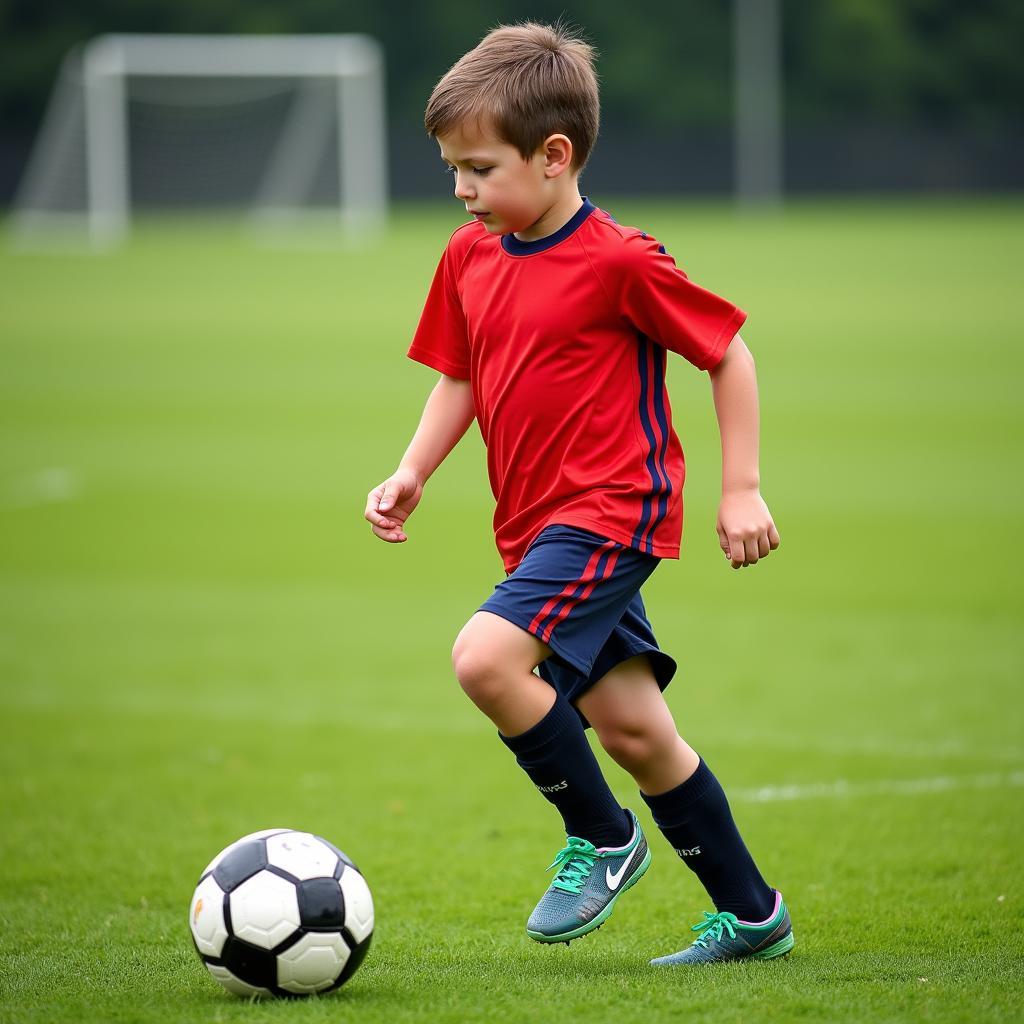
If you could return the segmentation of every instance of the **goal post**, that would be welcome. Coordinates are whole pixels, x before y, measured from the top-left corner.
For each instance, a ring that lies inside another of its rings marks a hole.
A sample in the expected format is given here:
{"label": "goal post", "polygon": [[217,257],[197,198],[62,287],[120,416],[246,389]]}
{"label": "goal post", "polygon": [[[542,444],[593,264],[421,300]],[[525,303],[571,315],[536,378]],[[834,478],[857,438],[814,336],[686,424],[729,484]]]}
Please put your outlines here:
{"label": "goal post", "polygon": [[385,218],[388,203],[383,53],[372,37],[350,34],[233,36],[183,35],[110,35],[98,37],[66,57],[13,207],[14,228],[23,239],[53,226],[86,230],[89,242],[100,247],[120,241],[129,232],[132,207],[132,147],[129,99],[139,80],[167,83],[214,80],[284,83],[294,94],[274,112],[282,121],[249,200],[257,219],[277,223],[289,220],[303,205],[315,178],[328,161],[335,170],[334,208],[340,229],[349,234],[371,230]]}
{"label": "goal post", "polygon": [[735,191],[738,202],[745,207],[771,208],[780,205],[784,191],[783,140],[782,126],[781,0],[733,0],[732,13],[733,24],[734,148]]}

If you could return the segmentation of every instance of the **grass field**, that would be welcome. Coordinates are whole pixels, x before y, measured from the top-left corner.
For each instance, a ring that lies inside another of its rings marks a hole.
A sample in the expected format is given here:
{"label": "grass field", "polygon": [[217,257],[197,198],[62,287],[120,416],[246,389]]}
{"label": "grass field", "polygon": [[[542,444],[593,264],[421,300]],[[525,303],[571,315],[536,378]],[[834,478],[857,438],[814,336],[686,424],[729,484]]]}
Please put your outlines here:
{"label": "grass field", "polygon": [[[434,375],[403,357],[437,256],[458,213],[457,205],[400,209],[388,238],[361,252],[256,249],[215,225],[144,224],[130,248],[104,256],[0,254],[0,956],[0,1021],[591,1021],[1010,1021],[1024,1017],[1024,719],[1021,573],[1022,334],[1017,309],[1024,207],[1020,202],[794,204],[782,218],[738,218],[727,208],[597,199],[622,220],[654,232],[693,276],[751,311],[744,336],[758,359],[763,398],[763,486],[784,538],[779,552],[754,570],[728,571],[713,531],[719,458],[707,378],[676,359],[668,377],[689,468],[684,559],[662,565],[644,592],[654,627],[682,669],[668,693],[682,730],[720,776],[762,869],[792,904],[798,947],[786,961],[692,972],[653,973],[646,958],[680,948],[707,903],[695,880],[655,832],[653,868],[598,935],[553,950],[530,943],[523,928],[561,838],[555,813],[534,791],[450,675],[450,642],[501,574],[489,531],[492,506],[475,429],[434,477],[402,548],[376,542],[361,517],[366,492],[395,467]],[[327,835],[358,861],[374,889],[379,923],[369,959],[342,993],[302,1003],[246,1004],[213,985],[191,948],[185,913],[198,871],[237,835],[278,824]],[[651,825],[626,775],[608,764],[613,789]]]}

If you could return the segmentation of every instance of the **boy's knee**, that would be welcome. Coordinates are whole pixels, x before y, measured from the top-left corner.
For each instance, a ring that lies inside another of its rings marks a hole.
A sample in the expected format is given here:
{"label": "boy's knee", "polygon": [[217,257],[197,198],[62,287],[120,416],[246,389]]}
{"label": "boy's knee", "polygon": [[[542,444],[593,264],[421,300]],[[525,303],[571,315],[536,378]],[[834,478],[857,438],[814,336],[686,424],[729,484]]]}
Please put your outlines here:
{"label": "boy's knee", "polygon": [[603,748],[614,761],[628,771],[642,770],[653,763],[668,751],[676,737],[663,735],[664,730],[652,727],[643,722],[618,722],[613,724],[606,724],[597,730],[599,740]]}
{"label": "boy's knee", "polygon": [[493,672],[493,667],[486,651],[462,639],[461,634],[452,650],[452,664],[455,675],[463,689],[471,696],[477,691],[484,689]]}
{"label": "boy's knee", "polygon": [[460,685],[477,707],[489,715],[497,708],[506,706],[536,666],[552,653],[548,647],[531,634],[503,618],[488,612],[478,612],[463,628],[455,642],[452,653],[453,668]]}
{"label": "boy's knee", "polygon": [[501,653],[481,642],[463,630],[455,642],[452,653],[452,663],[454,672],[462,689],[478,706],[484,707],[498,699],[504,691],[506,682]]}

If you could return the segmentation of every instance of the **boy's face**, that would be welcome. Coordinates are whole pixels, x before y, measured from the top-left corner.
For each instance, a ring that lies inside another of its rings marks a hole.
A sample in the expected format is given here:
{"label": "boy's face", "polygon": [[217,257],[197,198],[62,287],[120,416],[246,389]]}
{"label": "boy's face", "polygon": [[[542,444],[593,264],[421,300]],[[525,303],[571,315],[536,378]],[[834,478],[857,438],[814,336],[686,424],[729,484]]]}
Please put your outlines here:
{"label": "boy's face", "polygon": [[455,197],[464,203],[467,211],[483,224],[490,234],[501,234],[525,231],[541,219],[551,205],[552,177],[542,148],[526,161],[515,147],[499,139],[490,131],[466,124],[438,138],[442,158],[455,178]]}

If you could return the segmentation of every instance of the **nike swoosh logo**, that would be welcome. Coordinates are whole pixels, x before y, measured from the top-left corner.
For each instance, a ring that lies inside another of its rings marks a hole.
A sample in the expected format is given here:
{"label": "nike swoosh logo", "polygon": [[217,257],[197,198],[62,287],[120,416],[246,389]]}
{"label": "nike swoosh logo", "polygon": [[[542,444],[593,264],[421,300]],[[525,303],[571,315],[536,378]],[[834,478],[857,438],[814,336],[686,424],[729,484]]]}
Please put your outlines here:
{"label": "nike swoosh logo", "polygon": [[633,850],[617,871],[613,873],[609,865],[606,869],[606,884],[610,890],[615,891],[618,887],[634,857],[636,849]]}

